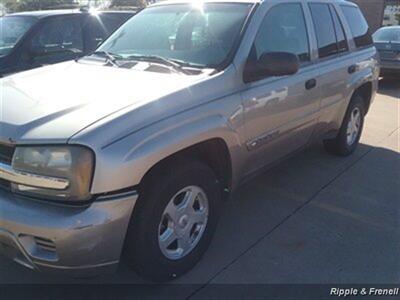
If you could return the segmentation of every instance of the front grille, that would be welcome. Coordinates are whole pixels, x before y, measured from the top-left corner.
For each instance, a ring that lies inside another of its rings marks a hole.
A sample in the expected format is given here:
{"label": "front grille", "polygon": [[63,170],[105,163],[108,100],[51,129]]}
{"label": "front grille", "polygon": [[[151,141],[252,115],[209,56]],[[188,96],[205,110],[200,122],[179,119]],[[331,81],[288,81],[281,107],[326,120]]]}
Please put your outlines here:
{"label": "front grille", "polygon": [[15,147],[10,145],[0,144],[0,162],[2,163],[11,164],[12,159],[15,149]]}

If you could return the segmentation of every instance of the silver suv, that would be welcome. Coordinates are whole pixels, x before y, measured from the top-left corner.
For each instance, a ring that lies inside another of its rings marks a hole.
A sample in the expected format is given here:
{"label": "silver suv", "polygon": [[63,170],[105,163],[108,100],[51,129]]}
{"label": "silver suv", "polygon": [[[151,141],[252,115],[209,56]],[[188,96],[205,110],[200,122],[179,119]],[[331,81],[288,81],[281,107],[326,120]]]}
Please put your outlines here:
{"label": "silver suv", "polygon": [[210,243],[225,199],[243,182],[280,160],[321,139],[330,153],[345,156],[355,151],[359,141],[365,116],[376,93],[379,72],[378,57],[366,22],[357,6],[343,0],[275,0],[207,1],[162,2],[140,12],[117,31],[93,54],[85,58],[18,74],[1,80],[0,154],[0,244],[3,252],[17,262],[32,269],[82,276],[113,270],[122,258],[142,276],[158,281],[168,280],[186,272],[198,262]]}

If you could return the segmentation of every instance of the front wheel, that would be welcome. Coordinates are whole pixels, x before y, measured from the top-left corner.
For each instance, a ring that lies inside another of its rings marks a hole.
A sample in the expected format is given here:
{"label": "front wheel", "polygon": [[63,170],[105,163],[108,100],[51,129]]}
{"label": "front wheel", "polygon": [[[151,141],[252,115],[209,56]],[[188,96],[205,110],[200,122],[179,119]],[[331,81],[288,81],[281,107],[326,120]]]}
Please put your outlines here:
{"label": "front wheel", "polygon": [[211,168],[201,162],[185,161],[178,163],[166,165],[154,173],[148,181],[138,202],[130,224],[125,244],[125,255],[130,265],[136,270],[139,275],[154,281],[166,281],[180,276],[192,268],[199,261],[211,242],[219,217],[222,202],[221,191],[218,181]]}
{"label": "front wheel", "polygon": [[328,152],[336,155],[345,156],[351,155],[356,149],[359,143],[361,136],[363,128],[365,115],[365,107],[363,98],[359,96],[355,96],[350,103],[342,124],[341,128],[338,135],[335,139],[325,140],[324,143],[325,148]]}

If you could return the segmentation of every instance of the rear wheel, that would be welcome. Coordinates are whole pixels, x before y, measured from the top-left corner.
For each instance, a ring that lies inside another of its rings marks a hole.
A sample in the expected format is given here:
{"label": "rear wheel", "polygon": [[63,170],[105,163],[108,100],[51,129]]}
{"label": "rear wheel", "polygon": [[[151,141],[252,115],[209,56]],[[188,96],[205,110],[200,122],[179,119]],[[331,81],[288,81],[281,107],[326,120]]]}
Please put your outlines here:
{"label": "rear wheel", "polygon": [[357,95],[352,100],[349,106],[345,116],[339,133],[335,139],[325,140],[324,143],[325,148],[328,152],[336,155],[345,156],[351,155],[356,149],[359,143],[360,138],[362,133],[364,123],[365,111],[365,107],[364,102],[362,97]]}
{"label": "rear wheel", "polygon": [[165,165],[150,176],[145,185],[132,217],[125,243],[125,256],[131,266],[136,270],[139,275],[154,281],[165,281],[178,277],[191,269],[199,261],[211,242],[219,217],[222,203],[221,190],[216,177],[211,168],[199,161],[179,161],[179,166],[175,163]]}

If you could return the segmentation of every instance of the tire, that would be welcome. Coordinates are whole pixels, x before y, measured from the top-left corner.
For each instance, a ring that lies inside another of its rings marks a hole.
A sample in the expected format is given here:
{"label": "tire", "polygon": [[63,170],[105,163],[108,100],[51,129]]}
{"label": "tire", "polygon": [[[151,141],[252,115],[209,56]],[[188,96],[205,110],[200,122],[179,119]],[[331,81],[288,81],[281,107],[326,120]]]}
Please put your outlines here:
{"label": "tire", "polygon": [[[359,143],[362,133],[364,124],[365,112],[365,103],[362,97],[356,94],[351,101],[348,108],[343,121],[342,125],[338,134],[336,138],[328,140],[324,140],[324,144],[326,151],[332,154],[340,156],[348,156],[352,154],[356,149]],[[349,138],[348,131],[348,127],[353,114],[354,117],[357,111],[360,116],[357,133],[351,138]]]}
{"label": "tire", "polygon": [[[131,220],[125,242],[124,257],[129,265],[143,278],[158,282],[164,282],[179,277],[194,267],[202,257],[212,240],[218,221],[222,204],[222,195],[220,186],[212,169],[202,162],[180,160],[173,163],[165,164],[152,174],[145,183]],[[199,204],[192,205],[191,212],[196,205],[200,208],[197,213],[208,216],[206,221],[194,224],[191,230],[185,232],[193,233],[192,239],[198,242],[190,244],[195,248],[188,251],[184,256],[180,257],[182,251],[178,246],[184,238],[178,238],[167,248],[161,246],[160,241],[162,234],[176,230],[178,235],[178,229],[190,228],[192,217],[185,218],[186,214],[176,218],[174,223],[168,213],[166,213],[167,209],[173,209],[176,215],[181,214],[178,208],[177,199],[183,203],[186,202],[181,199],[190,194],[200,193],[197,197]],[[209,213],[206,214],[206,207]]]}

